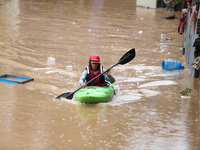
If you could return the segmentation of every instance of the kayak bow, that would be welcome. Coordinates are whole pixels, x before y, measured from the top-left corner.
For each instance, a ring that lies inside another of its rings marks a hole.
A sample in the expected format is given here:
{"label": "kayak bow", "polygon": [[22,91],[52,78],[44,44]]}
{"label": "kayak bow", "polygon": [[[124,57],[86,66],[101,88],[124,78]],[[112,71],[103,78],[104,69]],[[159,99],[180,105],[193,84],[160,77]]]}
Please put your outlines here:
{"label": "kayak bow", "polygon": [[77,90],[76,96],[76,100],[83,103],[92,103],[109,102],[111,100],[114,94],[114,89],[113,85],[109,83],[109,86],[104,87],[90,86],[84,87],[78,91]]}

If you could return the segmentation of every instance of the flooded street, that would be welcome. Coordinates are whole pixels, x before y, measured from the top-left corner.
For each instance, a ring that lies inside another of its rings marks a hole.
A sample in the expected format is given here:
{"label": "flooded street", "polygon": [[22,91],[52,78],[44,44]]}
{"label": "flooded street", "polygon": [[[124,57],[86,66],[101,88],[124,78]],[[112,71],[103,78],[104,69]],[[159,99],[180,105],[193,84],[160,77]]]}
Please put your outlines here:
{"label": "flooded street", "polygon": [[[35,80],[22,84],[0,82],[0,149],[5,150],[56,150],[60,149],[85,150],[93,149],[102,150],[112,149],[120,150],[200,150],[200,85],[198,79],[191,77],[182,52],[182,46],[183,36],[178,34],[179,19],[161,19],[175,14],[179,18],[183,12],[166,12],[164,8],[148,9],[136,7],[136,0],[28,0],[0,0],[0,75],[9,74],[31,78]],[[109,103],[86,105],[73,100],[62,99],[58,101],[55,97],[66,92],[72,92],[80,87],[78,81],[88,63],[90,55],[96,54],[100,56],[102,65],[106,69],[117,63],[126,52],[132,48],[136,49],[136,57],[126,65],[118,65],[112,69],[112,74],[116,80],[114,84],[116,94]],[[165,59],[179,60],[185,68],[184,70],[166,71],[161,68],[161,63]],[[186,88],[192,88],[191,98],[181,98],[180,92]],[[161,34],[165,34],[173,40],[161,39]],[[47,57],[54,57],[55,61],[47,61]]]}

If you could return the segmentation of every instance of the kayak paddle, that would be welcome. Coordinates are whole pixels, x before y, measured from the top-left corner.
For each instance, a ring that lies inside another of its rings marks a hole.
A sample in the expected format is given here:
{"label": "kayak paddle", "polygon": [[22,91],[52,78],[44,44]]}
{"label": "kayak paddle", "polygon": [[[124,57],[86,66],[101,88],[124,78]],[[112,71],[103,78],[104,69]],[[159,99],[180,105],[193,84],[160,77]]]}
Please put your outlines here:
{"label": "kayak paddle", "polygon": [[[123,65],[131,61],[135,56],[135,49],[133,48],[130,50],[122,56],[122,58],[114,65],[109,68],[105,71],[100,74],[91,80],[86,83],[86,85],[87,85],[93,81],[97,78],[110,70],[114,67],[119,64],[122,65]],[[70,101],[73,97],[74,93],[81,89],[83,87],[81,87],[79,88],[73,92],[70,92],[64,93],[56,97],[56,99],[60,99],[62,97],[68,99],[70,99]]]}

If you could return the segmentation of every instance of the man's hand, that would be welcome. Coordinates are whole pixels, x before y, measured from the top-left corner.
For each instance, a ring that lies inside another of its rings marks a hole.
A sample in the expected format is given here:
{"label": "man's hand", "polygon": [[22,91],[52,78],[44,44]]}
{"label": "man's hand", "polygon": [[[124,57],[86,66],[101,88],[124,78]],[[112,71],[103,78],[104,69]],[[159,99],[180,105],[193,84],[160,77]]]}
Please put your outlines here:
{"label": "man's hand", "polygon": [[111,75],[111,71],[110,69],[107,73],[106,71],[106,74],[109,78]]}
{"label": "man's hand", "polygon": [[82,88],[83,87],[87,86],[86,85],[85,81],[84,83],[81,83]]}

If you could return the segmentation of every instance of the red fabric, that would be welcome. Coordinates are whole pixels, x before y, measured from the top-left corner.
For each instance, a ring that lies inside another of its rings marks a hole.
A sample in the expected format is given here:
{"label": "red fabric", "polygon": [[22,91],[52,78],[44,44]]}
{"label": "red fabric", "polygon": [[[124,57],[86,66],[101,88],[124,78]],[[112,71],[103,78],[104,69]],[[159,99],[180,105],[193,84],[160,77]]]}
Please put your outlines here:
{"label": "red fabric", "polygon": [[193,27],[193,23],[194,15],[194,11],[193,11],[190,18],[190,25],[191,29],[190,34],[192,37]]}
{"label": "red fabric", "polygon": [[[89,72],[91,76],[91,80],[97,76],[100,74],[101,74],[100,68],[96,74],[96,76],[94,74],[90,67],[89,68]],[[94,80],[95,81],[100,83],[100,77],[99,77]],[[104,86],[108,85],[107,84],[105,81],[103,84],[100,84],[101,87]],[[89,86],[97,86],[99,85],[95,85],[91,83]]]}
{"label": "red fabric", "polygon": [[185,13],[185,15],[184,13],[180,19],[180,22],[178,28],[178,32],[181,36],[184,32],[185,19],[187,15],[187,13]]}
{"label": "red fabric", "polygon": [[198,15],[198,12],[199,11],[195,10],[195,14],[197,16],[195,16],[197,20]]}
{"label": "red fabric", "polygon": [[185,2],[187,3],[187,9],[189,5],[189,2]]}
{"label": "red fabric", "polygon": [[[188,8],[189,4],[189,2],[186,2],[186,8]],[[193,7],[193,1],[191,4],[191,7]]]}
{"label": "red fabric", "polygon": [[191,30],[190,35],[192,36],[193,28],[194,24],[193,26],[194,21],[193,21],[195,17],[197,20],[198,11],[194,10],[191,15],[190,22]]}

